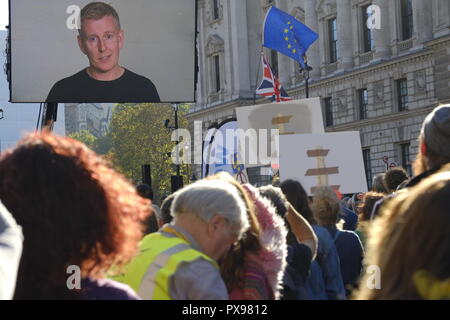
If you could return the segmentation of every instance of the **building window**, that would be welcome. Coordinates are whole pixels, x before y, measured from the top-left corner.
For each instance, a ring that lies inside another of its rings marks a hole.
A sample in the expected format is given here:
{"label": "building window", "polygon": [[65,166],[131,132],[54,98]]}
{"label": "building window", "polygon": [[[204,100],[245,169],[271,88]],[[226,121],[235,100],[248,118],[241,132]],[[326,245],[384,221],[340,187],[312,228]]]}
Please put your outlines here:
{"label": "building window", "polygon": [[325,115],[326,127],[333,126],[333,121],[332,102],[332,98],[330,97],[324,99],[325,113]]}
{"label": "building window", "polygon": [[213,18],[215,20],[219,19],[219,9],[220,1],[218,0],[212,0]]}
{"label": "building window", "polygon": [[401,0],[401,13],[402,35],[402,40],[407,40],[411,38],[413,33],[413,13],[412,0]]}
{"label": "building window", "polygon": [[369,191],[372,187],[372,173],[371,162],[370,149],[363,149],[363,158],[366,176],[366,178],[368,189]]}
{"label": "building window", "polygon": [[221,84],[220,69],[220,62],[219,55],[215,55],[214,57],[213,55],[214,67],[214,82],[215,86],[214,90],[215,92],[219,92],[221,88]]}
{"label": "building window", "polygon": [[274,75],[278,75],[278,55],[277,51],[273,50],[271,50],[270,55],[270,66],[274,74]]}
{"label": "building window", "polygon": [[224,68],[223,64],[224,48],[224,41],[217,35],[209,35],[206,45],[207,65],[207,71],[209,79],[208,84],[208,88],[209,94],[212,102],[216,102],[219,97],[216,93],[224,91],[222,78],[223,78],[222,72]]}
{"label": "building window", "polygon": [[328,20],[328,24],[329,44],[329,62],[332,63],[336,62],[338,57],[337,38],[337,29],[336,18],[335,18]]}
{"label": "building window", "polygon": [[85,108],[80,108],[79,111],[79,121],[82,122],[82,121],[86,121],[87,117],[87,113]]}
{"label": "building window", "polygon": [[397,80],[397,92],[398,104],[398,108],[399,112],[401,112],[407,110],[408,108],[407,103],[408,105],[408,96],[407,79],[399,79],[401,80]]}
{"label": "building window", "polygon": [[359,91],[358,89],[359,107],[359,116],[360,120],[367,119],[368,99],[368,93],[367,89],[360,89]]}
{"label": "building window", "polygon": [[370,4],[363,7],[362,8],[363,13],[362,11],[363,37],[363,48],[364,52],[369,52],[373,50],[374,48],[374,41],[373,30],[368,28],[367,23],[368,19],[369,21],[368,8],[372,5]]}
{"label": "building window", "polygon": [[400,143],[401,161],[401,166],[407,171],[409,176],[412,176],[412,168],[410,160],[410,143],[402,143],[401,145]]}

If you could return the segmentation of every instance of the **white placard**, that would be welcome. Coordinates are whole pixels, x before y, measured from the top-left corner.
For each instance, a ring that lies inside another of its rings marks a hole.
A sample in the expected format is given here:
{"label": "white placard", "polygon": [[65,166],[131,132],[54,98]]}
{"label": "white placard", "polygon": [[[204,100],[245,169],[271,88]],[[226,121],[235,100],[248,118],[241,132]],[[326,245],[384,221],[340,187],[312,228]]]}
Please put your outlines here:
{"label": "white placard", "polygon": [[[324,133],[324,128],[320,102],[320,98],[311,98],[309,99],[296,100],[280,103],[273,103],[242,107],[236,108],[236,113],[240,129],[246,131],[250,129],[255,129],[258,135],[263,128],[268,131],[264,141],[258,136],[258,153],[262,143],[267,150],[267,156],[272,157],[272,166],[278,164],[277,150],[272,151],[271,144],[277,148],[278,141],[271,140],[271,129],[278,129],[280,136],[284,136],[298,134]],[[269,164],[259,161],[256,163],[249,161],[250,148],[254,148],[254,145],[247,145],[240,143],[240,150],[245,151],[245,158],[242,157],[247,167],[259,166]],[[258,156],[258,161],[262,158]]]}
{"label": "white placard", "polygon": [[367,185],[363,159],[359,132],[346,132],[319,134],[304,134],[298,135],[280,136],[280,177],[281,181],[288,179],[298,180],[303,186],[309,195],[313,195],[314,187],[321,186],[330,186],[338,190],[343,194],[362,192],[367,192]]}
{"label": "white placard", "polygon": [[[202,172],[202,177],[213,175],[220,172],[226,172],[228,173],[241,183],[248,183],[248,177],[245,168],[240,158],[240,153],[238,147],[237,138],[234,134],[238,127],[237,121],[233,120],[231,121],[227,121],[222,124],[210,135],[206,135],[204,142]],[[227,139],[231,139],[228,142]]]}

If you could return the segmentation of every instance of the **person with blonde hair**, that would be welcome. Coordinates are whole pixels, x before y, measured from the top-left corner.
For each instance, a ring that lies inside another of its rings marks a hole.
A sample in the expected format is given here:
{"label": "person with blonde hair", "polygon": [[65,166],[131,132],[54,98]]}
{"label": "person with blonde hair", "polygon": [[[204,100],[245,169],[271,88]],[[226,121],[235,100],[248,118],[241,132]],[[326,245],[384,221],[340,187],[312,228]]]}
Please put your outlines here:
{"label": "person with blonde hair", "polygon": [[381,216],[374,223],[370,231],[370,238],[366,261],[367,265],[376,265],[381,270],[379,287],[366,285],[371,281],[369,273],[362,279],[359,292],[355,295],[355,299],[379,299],[383,300],[400,299],[450,299],[450,215],[448,211],[450,207],[450,165],[446,165],[442,171],[427,178],[406,192],[401,192],[381,209]]}
{"label": "person with blonde hair", "polygon": [[329,187],[318,187],[315,192],[312,206],[312,210],[315,218],[321,226],[327,229],[334,240],[339,257],[342,277],[347,295],[347,297],[356,286],[362,271],[362,262],[364,254],[364,250],[358,235],[352,231],[338,229],[337,225],[340,221],[340,211],[339,200],[334,190]]}

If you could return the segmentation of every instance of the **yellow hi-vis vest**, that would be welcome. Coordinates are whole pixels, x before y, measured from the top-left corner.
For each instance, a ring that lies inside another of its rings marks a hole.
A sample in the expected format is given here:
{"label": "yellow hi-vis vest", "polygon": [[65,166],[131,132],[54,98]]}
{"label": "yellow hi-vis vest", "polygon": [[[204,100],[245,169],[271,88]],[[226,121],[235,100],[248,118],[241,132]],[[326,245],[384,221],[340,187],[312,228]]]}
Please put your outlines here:
{"label": "yellow hi-vis vest", "polygon": [[167,237],[158,232],[146,235],[140,243],[140,253],[128,265],[124,267],[124,273],[114,277],[113,279],[126,284],[133,288],[142,299],[151,300],[170,300],[169,287],[169,283],[170,279],[175,273],[180,264],[184,262],[190,262],[202,258],[211,262],[214,266],[218,268],[217,264],[214,260],[202,253],[190,247],[189,243],[182,239],[177,237]]}

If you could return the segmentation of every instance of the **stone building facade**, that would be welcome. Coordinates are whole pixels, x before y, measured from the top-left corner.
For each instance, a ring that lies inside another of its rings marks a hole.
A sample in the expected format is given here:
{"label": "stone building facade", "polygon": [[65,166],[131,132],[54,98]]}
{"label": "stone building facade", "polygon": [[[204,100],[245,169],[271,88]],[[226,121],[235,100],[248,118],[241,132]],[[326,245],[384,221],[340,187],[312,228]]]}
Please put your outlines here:
{"label": "stone building facade", "polygon": [[85,103],[81,104],[65,104],[65,113],[64,111],[66,133],[67,135],[85,130],[88,131],[96,137],[102,136],[106,133],[111,120],[113,104],[96,104]]}
{"label": "stone building facade", "polygon": [[[450,102],[450,0],[217,0],[199,0],[198,20],[199,81],[197,87],[197,103],[193,105],[188,116],[193,129],[193,121],[202,121],[204,131],[212,124],[235,116],[235,108],[242,106],[267,102],[264,98],[254,96],[255,89],[261,76],[260,55],[262,48],[262,29],[265,13],[272,4],[294,16],[319,34],[319,38],[307,51],[308,63],[314,69],[310,72],[309,87],[309,97],[321,97],[326,132],[356,130],[360,133],[369,187],[373,174],[386,171],[386,164],[383,158],[388,157],[388,164],[401,165],[409,170],[418,148],[417,139],[422,121],[433,108],[440,103]],[[305,81],[296,64],[293,60],[264,48],[265,55],[270,58],[272,66],[278,71],[280,80],[290,96],[296,99],[306,98]],[[368,16],[367,9],[371,5],[375,8],[374,15]],[[369,30],[367,22],[368,18],[373,22]]]}

